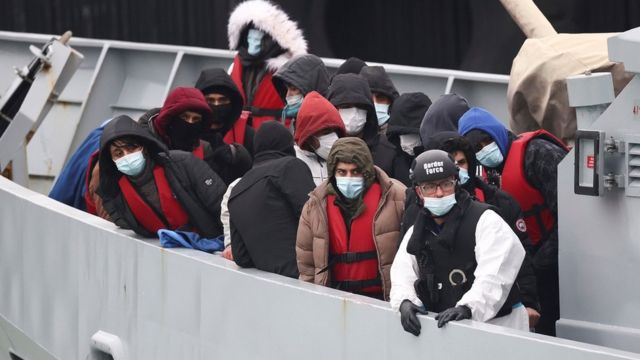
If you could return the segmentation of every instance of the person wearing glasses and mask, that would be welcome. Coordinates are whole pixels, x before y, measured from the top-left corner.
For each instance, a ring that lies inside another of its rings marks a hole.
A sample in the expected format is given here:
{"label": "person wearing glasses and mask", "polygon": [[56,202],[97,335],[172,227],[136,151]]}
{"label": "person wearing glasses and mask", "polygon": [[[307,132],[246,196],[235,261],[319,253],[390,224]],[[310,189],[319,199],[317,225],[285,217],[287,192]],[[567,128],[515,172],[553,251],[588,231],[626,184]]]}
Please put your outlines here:
{"label": "person wearing glasses and mask", "polygon": [[330,102],[314,91],[310,93],[305,97],[299,110],[296,129],[294,134],[296,157],[305,162],[311,171],[316,186],[320,185],[323,181],[329,178],[327,167],[327,160],[331,149],[334,143],[340,138],[345,136],[346,132],[342,121],[338,112]]}
{"label": "person wearing glasses and mask", "polygon": [[330,151],[327,163],[331,177],[318,186],[310,195],[302,211],[296,241],[296,255],[301,280],[375,298],[388,300],[391,284],[389,271],[400,240],[400,222],[402,218],[405,186],[374,165],[369,149],[363,140],[355,137],[347,137],[337,140]]}
{"label": "person wearing glasses and mask", "polygon": [[509,226],[489,205],[474,201],[469,194],[458,186],[458,168],[450,155],[442,150],[428,150],[417,157],[413,168],[412,177],[417,195],[422,199],[423,207],[414,224],[406,233],[391,268],[391,307],[401,313],[401,324],[406,331],[418,336],[421,328],[417,313],[425,314],[429,311],[437,312],[438,327],[444,326],[447,322],[468,319],[509,327],[525,331],[530,328],[527,312],[521,302],[517,286],[513,286],[525,255],[525,251],[516,235]]}

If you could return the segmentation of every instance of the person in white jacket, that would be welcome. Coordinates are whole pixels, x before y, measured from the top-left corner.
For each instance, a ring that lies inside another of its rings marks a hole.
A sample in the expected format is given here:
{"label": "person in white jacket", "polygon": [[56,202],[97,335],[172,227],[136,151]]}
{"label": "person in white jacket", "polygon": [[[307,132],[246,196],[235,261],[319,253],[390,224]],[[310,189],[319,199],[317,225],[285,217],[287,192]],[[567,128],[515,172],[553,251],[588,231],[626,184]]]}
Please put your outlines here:
{"label": "person in white jacket", "polygon": [[513,285],[524,258],[525,252],[518,238],[505,221],[488,205],[474,201],[469,194],[457,185],[458,168],[449,154],[440,150],[430,150],[418,156],[412,171],[412,180],[419,198],[423,200],[424,207],[413,226],[405,234],[391,268],[391,284],[390,301],[393,309],[401,311],[401,324],[405,330],[417,336],[422,328],[416,313],[437,312],[438,328],[452,320],[470,319],[528,331],[528,315],[521,302],[517,287]]}

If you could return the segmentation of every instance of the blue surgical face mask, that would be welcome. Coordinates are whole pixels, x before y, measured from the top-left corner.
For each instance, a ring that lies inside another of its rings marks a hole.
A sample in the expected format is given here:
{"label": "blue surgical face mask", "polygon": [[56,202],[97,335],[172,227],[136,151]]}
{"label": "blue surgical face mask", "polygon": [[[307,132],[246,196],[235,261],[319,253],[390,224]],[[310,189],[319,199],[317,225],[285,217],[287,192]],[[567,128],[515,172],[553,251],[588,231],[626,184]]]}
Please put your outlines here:
{"label": "blue surgical face mask", "polygon": [[146,160],[142,151],[142,150],[128,154],[114,161],[118,170],[126,175],[132,176],[136,176],[140,174],[145,169]]}
{"label": "blue surgical face mask", "polygon": [[432,214],[437,217],[445,215],[449,212],[456,203],[455,193],[439,198],[433,197],[424,197],[424,207]]}
{"label": "blue surgical face mask", "polygon": [[389,120],[390,116],[388,113],[389,105],[387,104],[374,103],[379,126],[383,125]]}
{"label": "blue surgical face mask", "polygon": [[496,142],[492,142],[484,147],[476,153],[476,157],[479,162],[484,166],[490,168],[494,168],[498,167],[502,163],[504,159],[502,154]]}
{"label": "blue surgical face mask", "polygon": [[286,104],[283,110],[284,116],[290,118],[296,117],[302,102],[303,98],[304,97],[300,94],[296,95],[286,97]]}
{"label": "blue surgical face mask", "polygon": [[247,36],[247,52],[251,55],[257,55],[261,50],[261,43],[263,36],[264,38],[265,33],[259,30],[255,29],[249,29]]}
{"label": "blue surgical face mask", "polygon": [[470,177],[468,173],[468,170],[460,167],[459,170],[458,174],[459,178],[459,182],[460,184],[464,184],[468,181]]}
{"label": "blue surgical face mask", "polygon": [[350,199],[354,199],[358,197],[362,192],[364,188],[364,177],[340,177],[336,176],[336,184],[340,192],[346,197]]}

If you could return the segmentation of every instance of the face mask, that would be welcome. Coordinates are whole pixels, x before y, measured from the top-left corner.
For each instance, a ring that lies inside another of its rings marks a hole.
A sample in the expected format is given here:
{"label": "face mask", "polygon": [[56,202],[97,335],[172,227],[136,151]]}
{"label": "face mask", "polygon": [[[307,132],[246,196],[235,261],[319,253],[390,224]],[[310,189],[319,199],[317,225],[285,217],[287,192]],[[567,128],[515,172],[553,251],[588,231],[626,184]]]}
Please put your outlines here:
{"label": "face mask", "polygon": [[383,125],[389,120],[390,116],[388,113],[389,106],[388,104],[384,104],[374,103],[379,126]]}
{"label": "face mask", "polygon": [[367,110],[361,109],[354,107],[350,107],[352,108],[339,109],[339,113],[345,125],[346,131],[348,135],[356,135],[361,132],[365,125],[367,116]]}
{"label": "face mask", "polygon": [[255,29],[249,29],[247,36],[247,52],[251,55],[257,55],[261,50],[261,42],[265,32]]}
{"label": "face mask", "polygon": [[303,98],[304,97],[300,94],[296,95],[286,97],[286,101],[287,105],[284,107],[283,112],[285,116],[286,117],[291,118],[296,117],[302,102]]}
{"label": "face mask", "polygon": [[459,168],[458,177],[459,175],[459,180],[460,184],[465,184],[469,179],[470,178],[467,170],[463,168]]}
{"label": "face mask", "polygon": [[144,169],[146,162],[146,160],[143,154],[142,150],[128,154],[114,161],[118,170],[126,175],[132,176],[136,176],[140,174]]}
{"label": "face mask", "polygon": [[314,152],[323,159],[327,160],[331,149],[333,145],[338,139],[338,135],[335,133],[332,133],[321,136],[318,136],[317,138],[319,142],[319,147]]}
{"label": "face mask", "polygon": [[362,192],[364,188],[364,177],[340,177],[336,176],[336,184],[340,192],[346,197],[350,199],[354,199],[359,196]]}
{"label": "face mask", "polygon": [[168,134],[171,141],[172,149],[187,151],[189,152],[193,150],[197,144],[199,137],[203,133],[202,125],[202,121],[194,124],[188,123],[179,118],[172,121],[170,125]]}
{"label": "face mask", "polygon": [[224,105],[211,105],[209,106],[212,111],[212,122],[216,123],[223,124],[233,119],[229,119],[230,113],[231,115],[232,105],[230,104],[226,104]]}
{"label": "face mask", "polygon": [[431,197],[424,197],[424,207],[432,214],[437,217],[443,216],[449,212],[456,203],[455,193],[448,195],[441,198]]}
{"label": "face mask", "polygon": [[414,148],[420,146],[422,143],[419,134],[405,134],[399,136],[401,149],[406,153],[412,156],[415,156]]}
{"label": "face mask", "polygon": [[504,159],[502,154],[496,142],[492,142],[492,143],[486,146],[476,153],[477,160],[483,165],[489,168],[496,168],[502,163]]}

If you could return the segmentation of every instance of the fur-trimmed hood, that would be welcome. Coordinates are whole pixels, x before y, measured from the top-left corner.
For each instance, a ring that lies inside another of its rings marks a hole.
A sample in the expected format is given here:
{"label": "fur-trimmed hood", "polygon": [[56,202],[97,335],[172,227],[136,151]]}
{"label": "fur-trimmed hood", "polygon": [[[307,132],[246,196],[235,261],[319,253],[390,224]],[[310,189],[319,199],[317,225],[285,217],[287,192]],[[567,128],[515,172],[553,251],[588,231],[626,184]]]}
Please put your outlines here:
{"label": "fur-trimmed hood", "polygon": [[302,31],[296,22],[290,19],[288,15],[278,6],[268,1],[262,0],[249,0],[239,4],[233,11],[230,16],[228,24],[228,36],[229,48],[236,51],[241,43],[240,38],[246,26],[252,23],[255,28],[263,31],[271,36],[286,52],[274,58],[268,59],[266,62],[268,70],[275,72],[281,66],[294,56],[307,53],[307,42]]}

